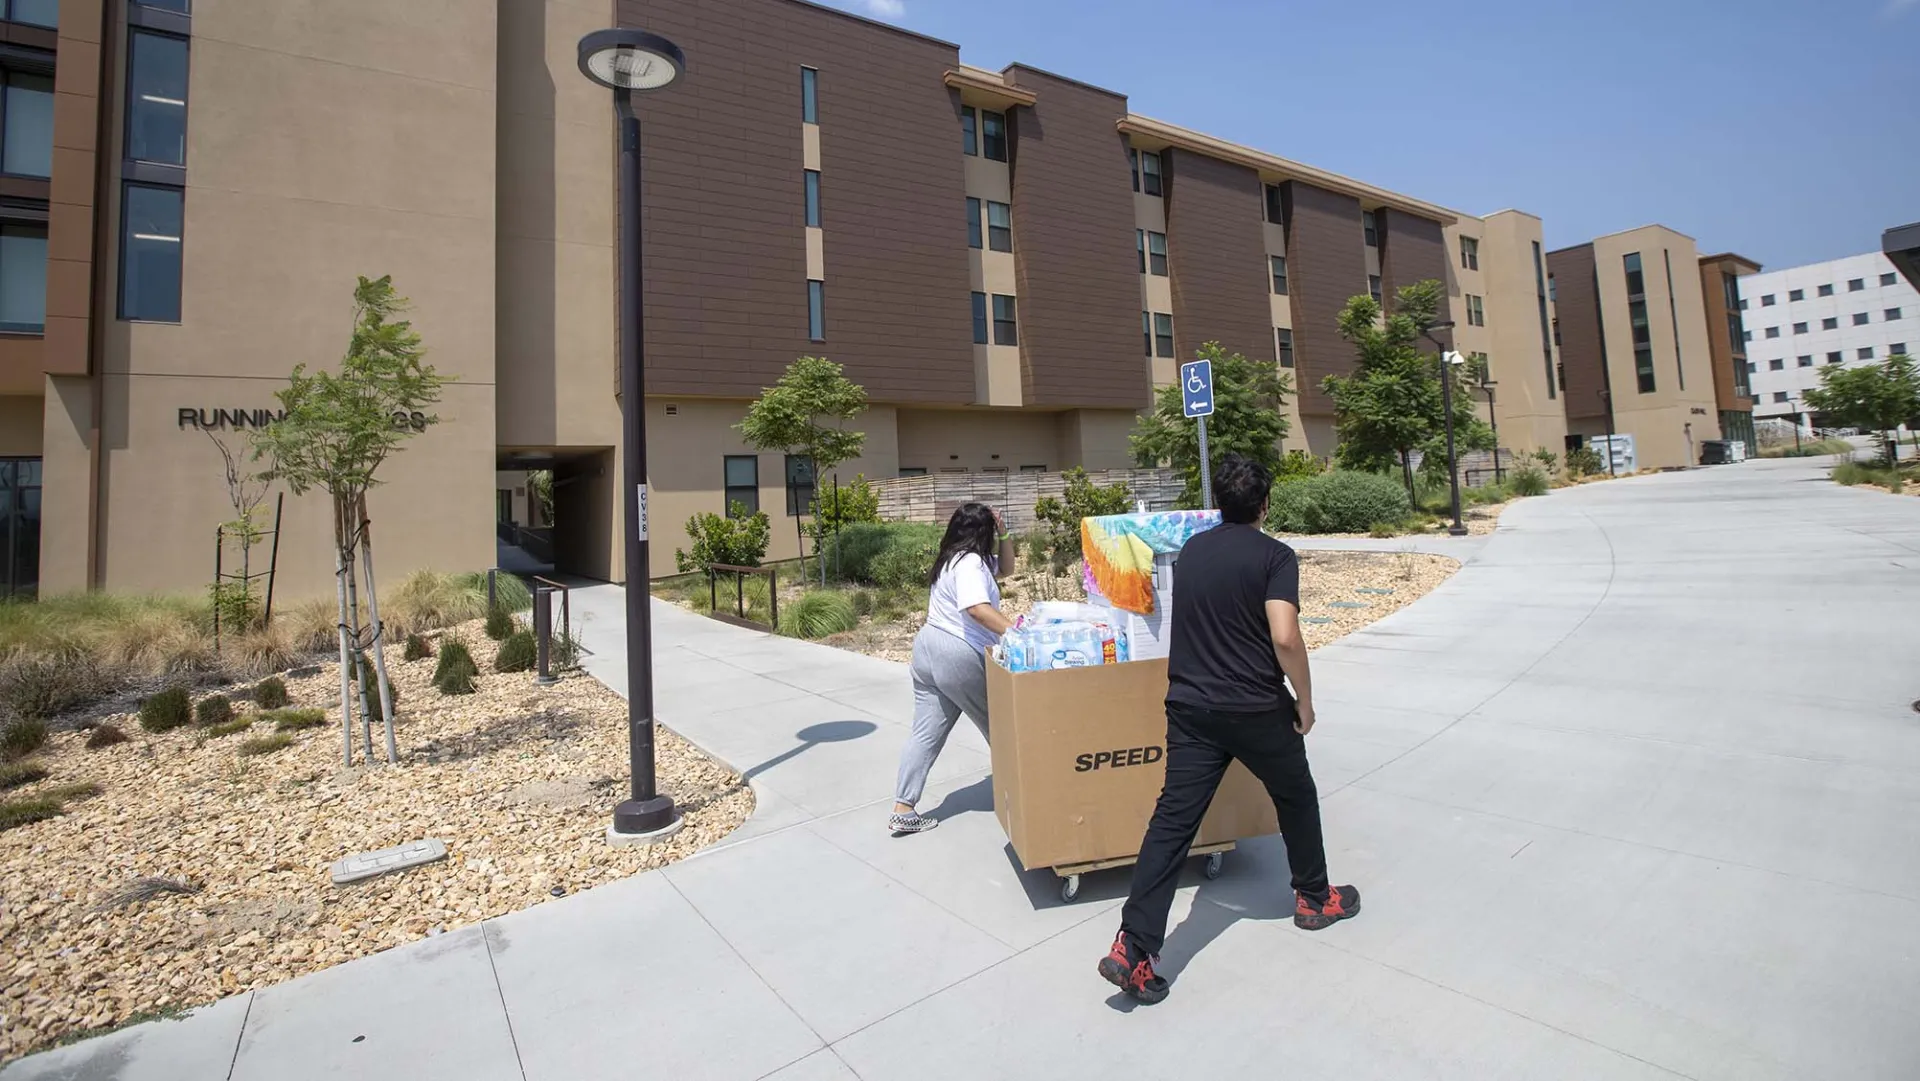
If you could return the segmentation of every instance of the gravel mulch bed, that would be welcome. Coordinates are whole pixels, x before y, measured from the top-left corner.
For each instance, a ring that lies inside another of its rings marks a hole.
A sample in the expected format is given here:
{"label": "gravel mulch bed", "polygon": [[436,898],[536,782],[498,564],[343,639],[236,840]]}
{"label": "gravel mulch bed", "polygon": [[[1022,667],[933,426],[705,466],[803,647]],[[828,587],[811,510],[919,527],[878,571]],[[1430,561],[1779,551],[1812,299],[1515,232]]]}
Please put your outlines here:
{"label": "gravel mulch bed", "polygon": [[[148,735],[131,715],[104,718],[132,738],[123,744],[88,750],[85,732],[56,732],[36,758],[50,770],[48,779],[4,794],[13,799],[64,783],[95,782],[102,794],[69,805],[64,816],[0,832],[0,1057],[11,1058],[85,1031],[265,986],[679,860],[719,840],[749,817],[754,798],[740,776],[663,728],[657,738],[658,784],[686,813],[683,831],[657,847],[610,848],[603,834],[627,782],[626,706],[618,696],[582,673],[541,689],[528,674],[492,674],[492,646],[475,623],[456,630],[485,669],[472,696],[444,696],[430,686],[434,658],[405,664],[391,648],[388,669],[398,689],[400,764],[342,769],[337,663],[287,681],[293,707],[332,707],[327,726],[298,731],[288,748],[255,757],[238,756],[239,744],[270,726],[213,739],[193,728]],[[343,856],[430,837],[446,841],[450,856],[441,862],[343,887],[332,886],[328,868]]]}

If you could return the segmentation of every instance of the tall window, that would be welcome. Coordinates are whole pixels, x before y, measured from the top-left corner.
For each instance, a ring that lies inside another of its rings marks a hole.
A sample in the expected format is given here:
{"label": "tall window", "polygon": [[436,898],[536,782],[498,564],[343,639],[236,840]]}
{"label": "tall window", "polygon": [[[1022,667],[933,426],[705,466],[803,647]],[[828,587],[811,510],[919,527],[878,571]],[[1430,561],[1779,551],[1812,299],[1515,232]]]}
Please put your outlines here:
{"label": "tall window", "polygon": [[1012,296],[996,294],[992,296],[994,344],[1006,346],[1018,346],[1016,298]]}
{"label": "tall window", "polygon": [[122,216],[120,318],[128,320],[160,322],[180,322],[181,309],[183,189],[127,183],[123,188]]}
{"label": "tall window", "polygon": [[1004,162],[1008,160],[1008,143],[1006,129],[1006,120],[1003,113],[988,111],[982,111],[982,123],[984,156],[991,160]]}
{"label": "tall window", "polygon": [[1132,177],[1132,190],[1137,193],[1141,192],[1140,158],[1139,152],[1135,149],[1129,148],[1128,155]]}
{"label": "tall window", "polygon": [[1368,275],[1368,289],[1370,297],[1377,303],[1381,302],[1383,298],[1382,287],[1382,278],[1378,275]]}
{"label": "tall window", "polygon": [[1172,315],[1164,313],[1153,313],[1154,339],[1154,355],[1158,357],[1171,358],[1175,356]]}
{"label": "tall window", "polygon": [[1276,346],[1279,365],[1284,368],[1295,368],[1295,362],[1292,331],[1287,328],[1276,328]]}
{"label": "tall window", "polygon": [[973,336],[974,343],[980,345],[989,344],[989,323],[987,293],[976,291],[971,293]]}
{"label": "tall window", "polygon": [[45,226],[10,224],[0,225],[0,332],[35,334],[44,333],[47,260],[47,232]]}
{"label": "tall window", "polygon": [[4,90],[3,147],[0,151],[0,172],[17,176],[50,177],[53,133],[53,79],[48,76],[10,71],[5,73]]}
{"label": "tall window", "polygon": [[126,154],[131,160],[179,166],[185,166],[185,135],[188,82],[188,42],[184,39],[136,29],[130,37],[130,64]]}
{"label": "tall window", "polygon": [[807,284],[808,306],[808,323],[810,340],[817,342],[825,341],[824,322],[824,282],[819,280],[809,280]]}
{"label": "tall window", "polygon": [[797,517],[811,512],[815,481],[812,460],[809,456],[788,454],[785,458],[785,478],[787,513],[788,517]]}
{"label": "tall window", "polygon": [[805,224],[810,227],[821,227],[820,194],[820,172],[816,170],[804,170]]}
{"label": "tall window", "polygon": [[1625,254],[1624,261],[1628,297],[1644,296],[1645,291],[1641,257],[1638,252]]}
{"label": "tall window", "polygon": [[1378,235],[1376,214],[1372,211],[1363,211],[1363,229],[1365,245],[1369,247],[1378,247]]}
{"label": "tall window", "polygon": [[[1552,287],[1546,274],[1540,241],[1536,241],[1531,244],[1535,272],[1538,315],[1541,333],[1549,399],[1554,399],[1557,395],[1555,367],[1553,353],[1554,334],[1548,306],[1549,297]],[[1730,325],[1737,325],[1737,314],[1730,314]],[[1477,266],[1477,241],[1475,247],[1475,257]]]}
{"label": "tall window", "polygon": [[1466,293],[1465,298],[1468,324],[1472,326],[1485,326],[1485,321],[1483,297]]}
{"label": "tall window", "polygon": [[979,249],[983,247],[982,207],[982,201],[974,197],[968,197],[966,201],[969,247]]}
{"label": "tall window", "polygon": [[[58,0],[6,0],[4,7],[6,20],[52,28],[57,27]],[[0,592],[0,599],[5,596],[4,592]]]}
{"label": "tall window", "polygon": [[989,200],[986,204],[988,229],[988,245],[991,250],[1003,252],[1011,252],[1013,248],[1011,234],[1010,205]]}
{"label": "tall window", "polygon": [[1478,242],[1476,238],[1462,236],[1460,239],[1462,264],[1463,269],[1478,271]]}
{"label": "tall window", "polygon": [[817,84],[818,74],[816,69],[802,66],[801,71],[801,83],[803,118],[803,123],[818,124]]}
{"label": "tall window", "polygon": [[31,599],[37,595],[41,525],[41,458],[10,458],[0,460],[0,600]]}
{"label": "tall window", "polygon": [[1136,229],[1136,241],[1139,273],[1147,274],[1146,243],[1146,231],[1142,229]]}
{"label": "tall window", "polygon": [[1143,309],[1142,314],[1143,333],[1144,355],[1150,358],[1154,355],[1153,344],[1153,336],[1152,313]]}
{"label": "tall window", "polygon": [[750,516],[759,511],[758,466],[758,457],[753,455],[731,455],[723,457],[725,513],[729,516]]}
{"label": "tall window", "polygon": [[1169,271],[1168,264],[1167,237],[1164,233],[1148,231],[1147,236],[1148,272],[1155,276],[1167,276]]}
{"label": "tall window", "polygon": [[1625,254],[1624,263],[1629,300],[1629,309],[1637,384],[1639,393],[1653,393],[1656,387],[1649,315],[1645,299],[1645,287],[1640,252]]}
{"label": "tall window", "polygon": [[1142,189],[1148,196],[1160,196],[1164,195],[1163,174],[1163,162],[1160,153],[1146,152],[1140,155],[1140,160],[1142,179]]}
{"label": "tall window", "polygon": [[978,121],[977,110],[971,106],[963,106],[961,110],[961,121],[963,137],[963,153],[970,156],[978,155]]}
{"label": "tall window", "polygon": [[1276,225],[1285,226],[1284,200],[1283,189],[1280,184],[1266,184],[1264,189],[1266,221]]}
{"label": "tall window", "polygon": [[1272,292],[1277,295],[1288,295],[1287,267],[1286,258],[1282,256],[1270,256],[1270,267],[1272,286]]}

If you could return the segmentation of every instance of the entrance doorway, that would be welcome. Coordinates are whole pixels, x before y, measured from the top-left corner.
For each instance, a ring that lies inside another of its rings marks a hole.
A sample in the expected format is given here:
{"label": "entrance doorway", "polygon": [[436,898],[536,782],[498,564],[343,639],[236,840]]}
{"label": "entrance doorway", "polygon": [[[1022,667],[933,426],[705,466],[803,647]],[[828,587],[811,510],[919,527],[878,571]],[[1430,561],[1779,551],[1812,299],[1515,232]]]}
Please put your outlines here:
{"label": "entrance doorway", "polygon": [[566,576],[603,581],[612,579],[613,536],[612,449],[565,448],[501,452],[496,461],[496,538],[498,567],[523,575]]}
{"label": "entrance doorway", "polygon": [[42,460],[38,458],[0,458],[0,600],[30,600],[37,597],[41,526],[41,480]]}

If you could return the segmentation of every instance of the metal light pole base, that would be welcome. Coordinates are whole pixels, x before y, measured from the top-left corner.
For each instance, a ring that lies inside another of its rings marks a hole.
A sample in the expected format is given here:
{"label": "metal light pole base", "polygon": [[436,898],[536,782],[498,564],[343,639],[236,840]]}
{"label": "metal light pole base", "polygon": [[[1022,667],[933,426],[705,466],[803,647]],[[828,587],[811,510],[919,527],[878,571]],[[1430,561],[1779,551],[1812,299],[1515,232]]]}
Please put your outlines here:
{"label": "metal light pole base", "polygon": [[534,681],[536,686],[549,686],[557,684],[560,681],[558,677],[550,673],[542,675],[537,675]]}
{"label": "metal light pole base", "polygon": [[615,808],[613,823],[607,831],[608,844],[618,846],[652,844],[666,839],[679,831],[685,823],[670,797],[658,796],[650,800],[640,801],[626,800]]}
{"label": "metal light pole base", "polygon": [[1448,535],[1458,537],[1470,535],[1470,530],[1463,526],[1450,526],[1447,529]]}

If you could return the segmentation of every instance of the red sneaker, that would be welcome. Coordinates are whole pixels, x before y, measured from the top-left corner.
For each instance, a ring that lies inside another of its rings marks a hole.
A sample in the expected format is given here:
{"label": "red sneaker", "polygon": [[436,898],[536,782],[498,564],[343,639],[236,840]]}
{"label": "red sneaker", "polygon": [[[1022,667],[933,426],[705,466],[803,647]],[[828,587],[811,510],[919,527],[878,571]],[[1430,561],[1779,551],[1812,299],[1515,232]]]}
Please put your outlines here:
{"label": "red sneaker", "polygon": [[1308,930],[1319,930],[1357,914],[1360,909],[1360,896],[1356,888],[1350,885],[1331,887],[1326,903],[1317,906],[1303,893],[1296,893],[1296,912],[1294,918],[1296,926]]}
{"label": "red sneaker", "polygon": [[1124,932],[1117,935],[1110,953],[1099,964],[1099,973],[1106,979],[1143,1004],[1157,1004],[1168,996],[1169,986],[1166,980],[1156,975],[1154,969],[1155,958],[1138,954],[1130,945]]}

